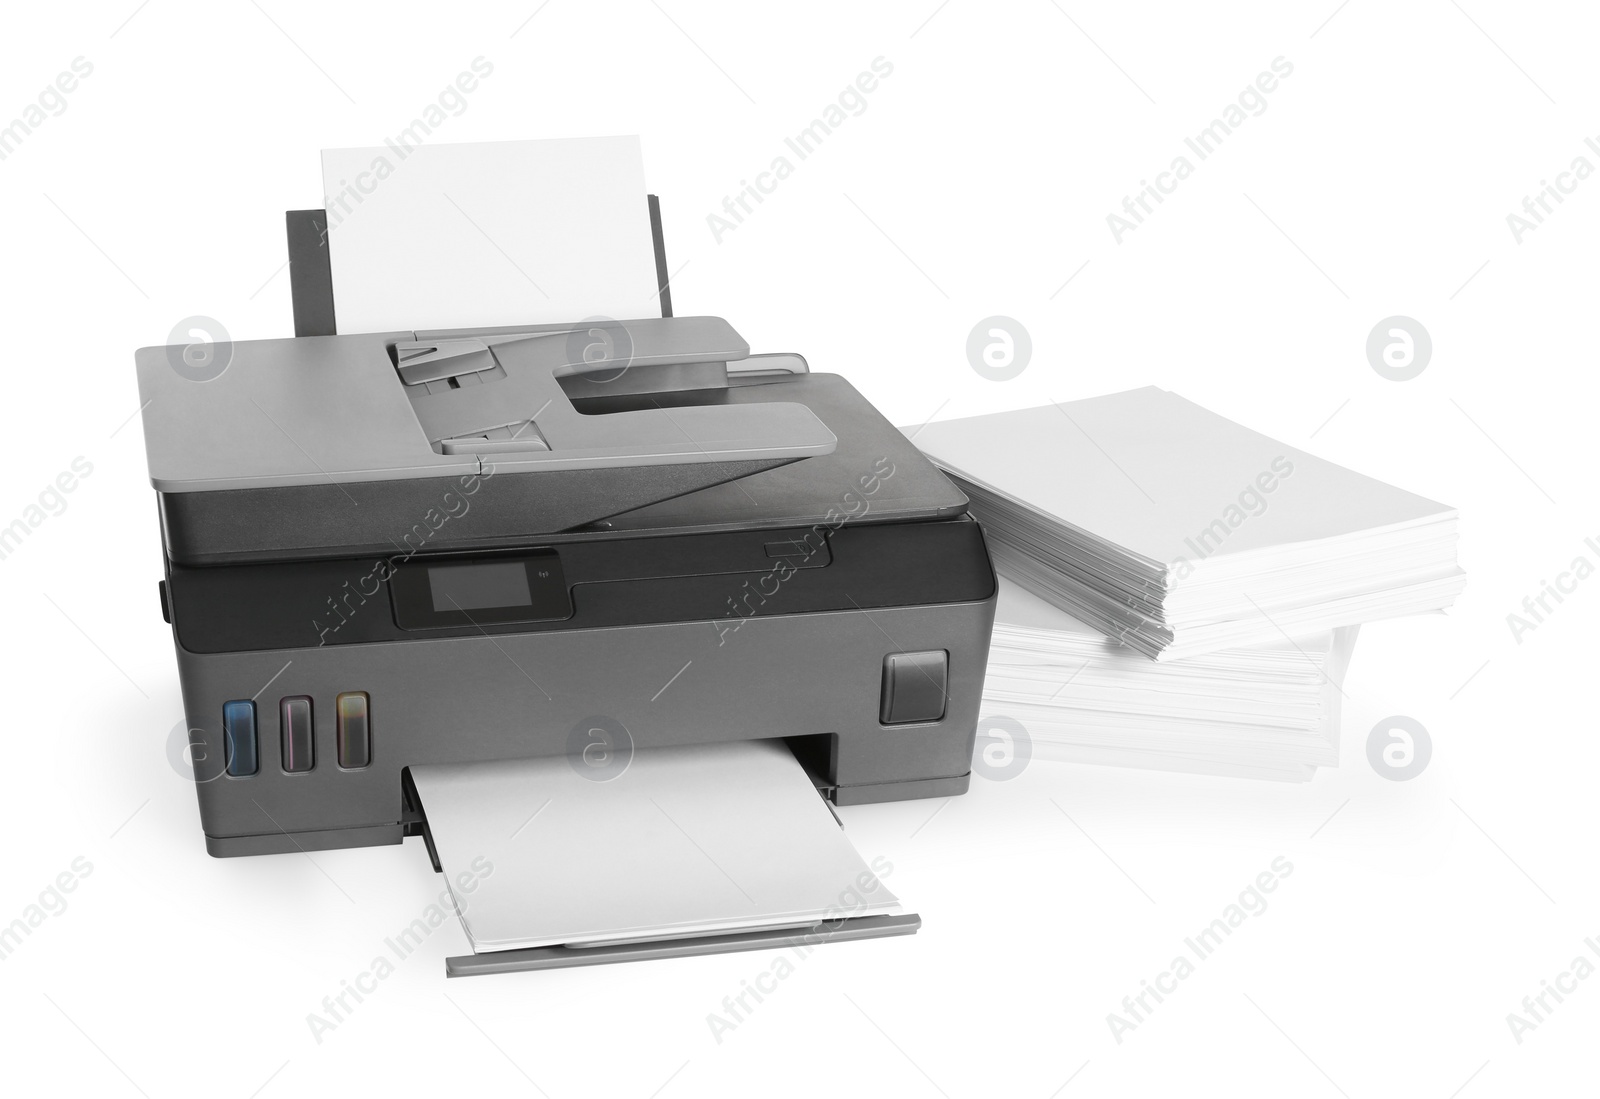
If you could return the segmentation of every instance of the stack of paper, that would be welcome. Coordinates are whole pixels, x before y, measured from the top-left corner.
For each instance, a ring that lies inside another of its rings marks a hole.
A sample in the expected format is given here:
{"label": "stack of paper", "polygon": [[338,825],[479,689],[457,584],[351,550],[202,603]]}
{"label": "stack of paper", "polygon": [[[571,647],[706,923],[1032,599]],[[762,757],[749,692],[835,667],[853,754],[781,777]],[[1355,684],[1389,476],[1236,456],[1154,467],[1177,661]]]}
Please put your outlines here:
{"label": "stack of paper", "polygon": [[1215,415],[1174,394],[1150,387],[1092,399],[929,424],[914,434],[915,442],[967,492],[1001,571],[1098,630],[1160,661],[1279,642],[1347,625],[1449,607],[1465,582],[1456,564],[1456,510],[1304,453]]}
{"label": "stack of paper", "polygon": [[1317,766],[1337,766],[1341,683],[1356,639],[1354,626],[1251,649],[1231,649],[1178,662],[1156,663],[1002,578],[984,694],[983,719],[1009,718],[1020,723],[1031,741],[1031,753],[1038,758],[1296,781],[1308,780]]}
{"label": "stack of paper", "polygon": [[759,740],[637,751],[619,776],[600,782],[567,757],[413,767],[412,772],[442,868],[454,894],[458,883],[470,883],[471,892],[454,896],[475,953],[544,946],[671,940],[756,928],[810,927],[819,921],[900,911],[897,899],[868,868],[784,742]]}

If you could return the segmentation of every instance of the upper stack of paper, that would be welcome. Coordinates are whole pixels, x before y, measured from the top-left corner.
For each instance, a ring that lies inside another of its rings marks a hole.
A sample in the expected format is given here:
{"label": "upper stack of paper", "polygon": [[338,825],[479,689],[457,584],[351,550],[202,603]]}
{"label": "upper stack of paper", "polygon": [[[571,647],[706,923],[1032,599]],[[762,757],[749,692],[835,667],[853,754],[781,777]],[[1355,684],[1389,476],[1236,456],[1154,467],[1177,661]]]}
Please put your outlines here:
{"label": "upper stack of paper", "polygon": [[464,144],[438,144],[323,150],[322,158],[336,324],[340,334],[573,322],[600,316],[623,319],[660,315],[653,242],[639,139],[631,136]]}
{"label": "upper stack of paper", "polygon": [[1465,583],[1456,561],[1456,510],[1299,451],[1223,418],[1169,392],[1149,387],[1087,400],[927,424],[913,440],[969,494],[974,513],[984,524],[997,565],[1026,587],[1090,625],[1160,661],[1260,644],[1353,624],[1449,607]]}
{"label": "upper stack of paper", "polygon": [[1039,758],[1303,782],[1320,766],[1337,766],[1341,685],[1358,630],[1352,626],[1251,649],[1231,649],[1178,662],[1156,663],[1116,642],[1002,578],[984,692],[983,719],[1003,717],[1018,721],[1030,737],[1033,755]]}
{"label": "upper stack of paper", "polygon": [[[723,744],[639,750],[625,771],[608,781],[596,781],[585,766],[563,757],[411,768],[440,861],[475,953],[542,946],[674,939],[757,928],[807,927],[826,919],[899,912],[898,901],[866,865],[784,742],[759,740]],[[471,894],[455,893],[458,881],[473,882]]]}

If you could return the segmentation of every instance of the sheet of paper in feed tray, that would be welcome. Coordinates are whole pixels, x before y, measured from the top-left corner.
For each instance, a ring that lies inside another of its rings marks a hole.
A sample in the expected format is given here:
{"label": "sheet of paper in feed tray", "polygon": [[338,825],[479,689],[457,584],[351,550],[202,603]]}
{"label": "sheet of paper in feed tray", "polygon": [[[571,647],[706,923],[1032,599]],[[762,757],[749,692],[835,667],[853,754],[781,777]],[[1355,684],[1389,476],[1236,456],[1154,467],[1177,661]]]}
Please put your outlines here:
{"label": "sheet of paper in feed tray", "polygon": [[396,145],[323,150],[322,165],[337,327],[341,334],[579,321],[597,316],[625,319],[659,315],[653,242],[639,139],[629,136],[455,144]]}

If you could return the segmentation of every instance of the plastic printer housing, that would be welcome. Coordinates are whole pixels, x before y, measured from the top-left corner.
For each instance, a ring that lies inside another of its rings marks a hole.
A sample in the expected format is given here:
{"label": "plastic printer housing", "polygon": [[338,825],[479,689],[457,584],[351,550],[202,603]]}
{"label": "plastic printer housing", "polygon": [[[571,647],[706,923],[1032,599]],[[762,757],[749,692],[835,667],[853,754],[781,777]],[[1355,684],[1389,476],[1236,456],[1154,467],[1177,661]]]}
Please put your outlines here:
{"label": "plastic printer housing", "polygon": [[841,376],[810,373],[799,355],[759,356],[721,319],[669,317],[465,331],[324,335],[235,343],[221,375],[201,382],[172,366],[182,348],[147,347],[136,354],[150,475],[159,500],[165,568],[161,609],[172,625],[208,851],[223,856],[393,843],[423,827],[404,780],[410,765],[568,754],[600,729],[616,749],[785,737],[824,794],[840,804],[956,794],[966,790],[997,587],[982,536],[961,494]]}

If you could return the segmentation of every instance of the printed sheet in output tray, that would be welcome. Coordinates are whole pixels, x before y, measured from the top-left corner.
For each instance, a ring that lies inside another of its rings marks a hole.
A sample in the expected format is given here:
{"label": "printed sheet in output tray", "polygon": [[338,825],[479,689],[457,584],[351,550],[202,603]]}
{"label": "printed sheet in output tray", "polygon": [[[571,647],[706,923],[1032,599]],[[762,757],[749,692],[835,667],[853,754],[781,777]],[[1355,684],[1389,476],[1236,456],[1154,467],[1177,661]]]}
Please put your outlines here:
{"label": "printed sheet in output tray", "polygon": [[455,891],[458,874],[475,883],[471,893],[455,892],[456,905],[476,953],[560,944],[594,944],[690,937],[758,928],[804,927],[829,917],[899,913],[900,905],[857,852],[784,742],[759,740],[725,744],[638,750],[621,775],[599,782],[565,757],[413,767],[412,774],[445,876]]}

